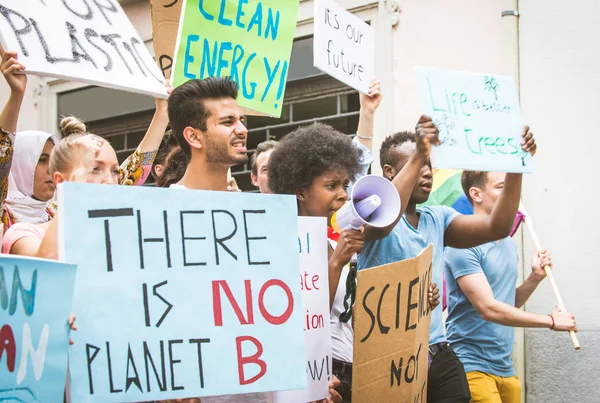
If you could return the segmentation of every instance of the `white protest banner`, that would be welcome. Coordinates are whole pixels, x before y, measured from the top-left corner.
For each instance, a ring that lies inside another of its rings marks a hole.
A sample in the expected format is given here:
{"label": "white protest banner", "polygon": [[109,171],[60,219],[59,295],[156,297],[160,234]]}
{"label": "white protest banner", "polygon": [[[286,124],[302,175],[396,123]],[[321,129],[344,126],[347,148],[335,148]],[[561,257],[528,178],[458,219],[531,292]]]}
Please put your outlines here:
{"label": "white protest banner", "polygon": [[326,398],[329,394],[329,383],[331,379],[331,363],[332,351],[330,327],[330,322],[327,241],[326,234],[327,234],[326,219],[321,217],[298,217],[298,243],[300,255],[300,281],[302,293],[305,343],[307,388],[303,390],[278,392],[274,393],[274,403],[303,403],[316,401]]}
{"label": "white protest banner", "polygon": [[66,183],[58,186],[61,256],[67,262],[78,262],[79,266],[73,303],[78,327],[70,353],[71,393],[74,402],[133,402],[297,389],[306,388],[303,313],[298,277],[299,267],[296,200],[292,196]]}
{"label": "white protest banner", "polygon": [[431,117],[439,129],[442,145],[432,148],[431,159],[433,167],[470,170],[527,173],[533,172],[533,161],[530,154],[523,151],[521,146],[523,125],[518,96],[512,77],[462,72],[432,68],[424,68],[418,67],[415,71],[421,105],[423,113]]}
{"label": "white protest banner", "polygon": [[18,52],[19,61],[25,66],[27,73],[88,83],[163,98],[167,97],[164,80],[158,67],[126,15],[117,0],[0,0],[0,38],[4,49]]}
{"label": "white protest banner", "polygon": [[331,0],[314,0],[314,66],[331,76],[348,85],[364,93],[368,93],[370,81],[375,76],[374,65],[374,49],[375,45],[373,28],[360,19]]}

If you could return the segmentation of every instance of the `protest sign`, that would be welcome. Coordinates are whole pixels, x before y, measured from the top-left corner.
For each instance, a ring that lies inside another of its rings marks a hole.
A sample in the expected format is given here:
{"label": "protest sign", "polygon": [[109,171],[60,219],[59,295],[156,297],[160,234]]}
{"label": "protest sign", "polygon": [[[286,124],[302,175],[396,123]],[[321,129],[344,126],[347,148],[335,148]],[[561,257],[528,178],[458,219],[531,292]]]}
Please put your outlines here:
{"label": "protest sign", "polygon": [[274,393],[274,403],[302,403],[311,402],[323,399],[329,396],[329,383],[331,379],[331,362],[332,352],[330,326],[329,291],[328,273],[327,230],[326,219],[321,217],[298,217],[298,244],[300,256],[300,282],[302,293],[302,301],[303,309],[307,388],[303,390],[279,392]]}
{"label": "protest sign", "polygon": [[183,10],[176,48],[176,54],[172,80],[174,86],[178,86],[191,79],[200,78],[230,76],[239,86],[238,103],[246,109],[280,118],[297,18],[298,0],[217,0],[208,2],[203,0],[183,0]]}
{"label": "protest sign", "polygon": [[151,10],[153,38],[153,45],[159,67],[165,78],[170,78],[174,55],[183,0],[150,0]]}
{"label": "protest sign", "polygon": [[98,0],[94,1],[74,0],[0,0],[0,39],[5,50],[18,51],[19,61],[26,66],[26,73],[71,80],[75,80],[106,87],[159,97],[167,98],[164,81],[158,68],[138,34],[117,0]]}
{"label": "protest sign", "polygon": [[79,264],[74,303],[79,327],[70,356],[73,400],[79,402],[108,402],[141,401],[306,388],[303,316],[298,274],[297,204],[294,196],[113,186],[68,183],[58,187],[61,253],[65,261]]}
{"label": "protest sign", "polygon": [[375,45],[373,28],[369,25],[331,0],[314,0],[314,66],[342,82],[364,93],[368,93],[371,79],[375,77],[374,64],[374,51]]}
{"label": "protest sign", "polygon": [[415,258],[364,270],[358,272],[355,311],[355,330],[352,395],[354,400],[360,401],[411,403],[426,402],[428,359],[429,330],[431,317],[428,301],[428,291],[432,276],[431,266],[432,258],[432,245]]}
{"label": "protest sign", "polygon": [[423,113],[430,116],[438,127],[442,144],[432,149],[431,162],[434,167],[486,171],[519,172],[525,173],[533,171],[533,161],[530,154],[523,151],[521,146],[523,125],[517,92],[512,77],[470,73],[430,68],[415,68],[420,100]]}
{"label": "protest sign", "polygon": [[45,260],[2,255],[0,262],[0,401],[15,402],[34,402],[39,401],[62,402],[66,384],[69,341],[69,331],[68,318],[72,311],[72,301],[76,270],[76,266]]}

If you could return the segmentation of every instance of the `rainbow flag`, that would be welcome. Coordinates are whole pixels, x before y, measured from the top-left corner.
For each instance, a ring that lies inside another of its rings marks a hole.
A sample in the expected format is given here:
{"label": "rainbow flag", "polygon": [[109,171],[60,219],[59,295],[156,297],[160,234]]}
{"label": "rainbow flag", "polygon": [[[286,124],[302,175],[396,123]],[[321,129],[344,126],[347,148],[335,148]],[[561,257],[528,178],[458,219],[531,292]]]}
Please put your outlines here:
{"label": "rainbow flag", "polygon": [[462,170],[442,169],[433,169],[433,187],[428,201],[420,206],[442,205],[452,207],[462,214],[472,214],[473,210],[471,205],[463,192],[461,184],[461,178]]}

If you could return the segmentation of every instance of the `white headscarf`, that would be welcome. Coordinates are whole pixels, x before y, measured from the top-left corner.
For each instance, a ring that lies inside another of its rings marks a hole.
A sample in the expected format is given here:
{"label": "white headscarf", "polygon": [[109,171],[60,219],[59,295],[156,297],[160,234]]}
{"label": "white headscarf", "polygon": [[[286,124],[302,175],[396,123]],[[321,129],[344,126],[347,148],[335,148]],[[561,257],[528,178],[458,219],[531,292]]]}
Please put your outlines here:
{"label": "white headscarf", "polygon": [[46,222],[50,219],[46,211],[47,201],[40,201],[33,198],[34,179],[36,167],[45,145],[49,139],[56,144],[56,140],[51,134],[39,131],[24,131],[16,134],[15,138],[13,158],[9,178],[9,186],[6,204],[11,214],[17,222],[26,222],[36,224]]}

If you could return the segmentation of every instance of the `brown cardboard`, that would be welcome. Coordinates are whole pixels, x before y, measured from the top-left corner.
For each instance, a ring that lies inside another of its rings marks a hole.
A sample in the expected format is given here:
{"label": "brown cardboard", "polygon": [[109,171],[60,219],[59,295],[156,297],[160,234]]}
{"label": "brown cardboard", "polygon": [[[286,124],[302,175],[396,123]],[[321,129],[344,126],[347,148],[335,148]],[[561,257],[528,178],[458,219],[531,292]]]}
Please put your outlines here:
{"label": "brown cardboard", "polygon": [[[354,321],[355,328],[352,396],[354,402],[400,403],[404,402],[417,403],[426,402],[428,363],[428,347],[431,313],[428,302],[428,290],[431,279],[432,245],[415,258],[373,268],[358,272]],[[407,315],[409,304],[417,304],[411,306],[409,320],[407,324]],[[409,301],[409,289],[413,290]],[[402,359],[401,371],[398,370]]]}
{"label": "brown cardboard", "polygon": [[183,0],[150,0],[151,7],[153,38],[153,44],[157,62],[165,78],[170,78],[171,71],[175,50],[182,7]]}

